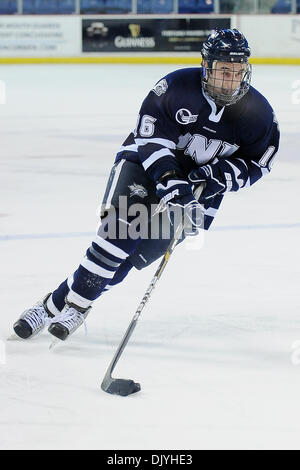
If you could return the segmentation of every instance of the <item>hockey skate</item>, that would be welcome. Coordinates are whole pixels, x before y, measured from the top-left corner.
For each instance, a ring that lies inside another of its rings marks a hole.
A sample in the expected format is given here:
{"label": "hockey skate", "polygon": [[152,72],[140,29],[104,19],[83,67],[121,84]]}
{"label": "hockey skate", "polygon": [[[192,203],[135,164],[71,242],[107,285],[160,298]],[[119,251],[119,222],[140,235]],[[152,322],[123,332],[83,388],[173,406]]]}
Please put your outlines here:
{"label": "hockey skate", "polygon": [[65,299],[66,304],[64,308],[61,313],[55,316],[51,321],[48,331],[51,334],[61,341],[65,340],[79,328],[84,323],[87,316],[91,308],[91,306],[87,308],[83,308],[76,305],[67,301],[67,299]]}
{"label": "hockey skate", "polygon": [[54,315],[49,311],[46,304],[52,293],[48,293],[42,301],[40,301],[30,308],[24,311],[20,317],[13,326],[14,331],[17,336],[23,339],[28,339],[36,335],[41,332],[50,323],[51,319]]}

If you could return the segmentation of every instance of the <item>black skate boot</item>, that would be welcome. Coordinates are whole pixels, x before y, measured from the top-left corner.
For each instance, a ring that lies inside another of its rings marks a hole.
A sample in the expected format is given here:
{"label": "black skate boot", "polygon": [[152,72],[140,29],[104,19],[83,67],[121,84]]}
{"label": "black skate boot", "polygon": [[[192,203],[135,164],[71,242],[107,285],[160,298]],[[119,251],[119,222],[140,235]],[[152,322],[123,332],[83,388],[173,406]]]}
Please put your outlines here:
{"label": "black skate boot", "polygon": [[55,317],[48,309],[46,303],[52,293],[48,293],[42,301],[40,301],[32,307],[24,311],[20,317],[13,326],[14,331],[17,336],[23,339],[27,339],[38,334],[49,324],[51,317]]}
{"label": "black skate boot", "polygon": [[69,335],[73,334],[84,322],[91,308],[91,306],[87,308],[83,308],[69,302],[65,298],[66,305],[60,314],[56,315],[51,321],[51,323],[48,329],[48,332],[57,338],[63,341],[67,339]]}

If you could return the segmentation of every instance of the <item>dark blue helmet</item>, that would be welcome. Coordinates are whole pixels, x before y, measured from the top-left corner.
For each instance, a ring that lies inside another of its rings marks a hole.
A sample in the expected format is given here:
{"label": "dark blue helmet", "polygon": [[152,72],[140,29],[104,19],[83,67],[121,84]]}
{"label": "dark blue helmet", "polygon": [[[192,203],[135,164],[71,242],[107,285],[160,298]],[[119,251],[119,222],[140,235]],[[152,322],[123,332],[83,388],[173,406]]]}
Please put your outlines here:
{"label": "dark blue helmet", "polygon": [[[218,106],[225,106],[234,104],[244,96],[248,91],[250,87],[251,75],[251,66],[248,62],[251,52],[247,41],[244,35],[236,29],[217,29],[212,31],[204,43],[201,52],[203,60],[203,74],[202,85],[205,92]],[[236,64],[244,64],[242,65],[234,65]]]}
{"label": "dark blue helmet", "polygon": [[212,61],[217,60],[227,62],[247,63],[251,53],[248,43],[244,35],[236,29],[217,29],[212,31],[204,43],[201,51],[203,59],[207,60],[211,68]]}

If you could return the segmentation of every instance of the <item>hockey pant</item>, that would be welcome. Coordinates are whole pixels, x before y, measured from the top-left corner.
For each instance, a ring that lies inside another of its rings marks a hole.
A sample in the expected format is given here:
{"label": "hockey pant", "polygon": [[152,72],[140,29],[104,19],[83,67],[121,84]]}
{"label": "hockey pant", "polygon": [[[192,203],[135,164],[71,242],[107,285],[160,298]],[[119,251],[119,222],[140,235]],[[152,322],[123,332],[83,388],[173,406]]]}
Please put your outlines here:
{"label": "hockey pant", "polygon": [[[100,222],[95,236],[77,270],[62,283],[53,293],[47,304],[53,314],[59,313],[65,305],[65,299],[81,307],[87,307],[104,292],[122,281],[133,267],[140,269],[149,265],[164,254],[174,233],[174,226],[171,225],[166,212],[158,214],[154,214],[158,202],[155,185],[148,177],[141,165],[125,160],[121,160],[113,166],[108,182],[101,207],[101,213]],[[184,239],[183,235],[180,241]]]}

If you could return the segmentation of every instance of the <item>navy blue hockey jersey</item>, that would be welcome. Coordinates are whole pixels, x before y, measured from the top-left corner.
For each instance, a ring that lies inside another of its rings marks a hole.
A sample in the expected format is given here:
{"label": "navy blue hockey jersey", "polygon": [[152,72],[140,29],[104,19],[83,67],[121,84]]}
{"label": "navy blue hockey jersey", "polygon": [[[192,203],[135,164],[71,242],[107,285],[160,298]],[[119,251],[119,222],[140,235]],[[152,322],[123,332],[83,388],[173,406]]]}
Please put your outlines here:
{"label": "navy blue hockey jersey", "polygon": [[[202,69],[198,67],[181,69],[173,72],[161,79],[150,92],[142,104],[136,128],[126,139],[117,155],[116,160],[125,159],[141,164],[151,179],[155,181],[164,173],[171,169],[179,169],[187,176],[191,169],[209,162],[216,162],[223,173],[230,173],[233,182],[231,191],[250,186],[270,170],[279,145],[279,128],[273,111],[267,100],[252,86],[247,94],[234,105],[218,108],[215,104],[204,92],[201,85]],[[224,195],[218,195],[205,204],[205,229],[209,228]]]}

